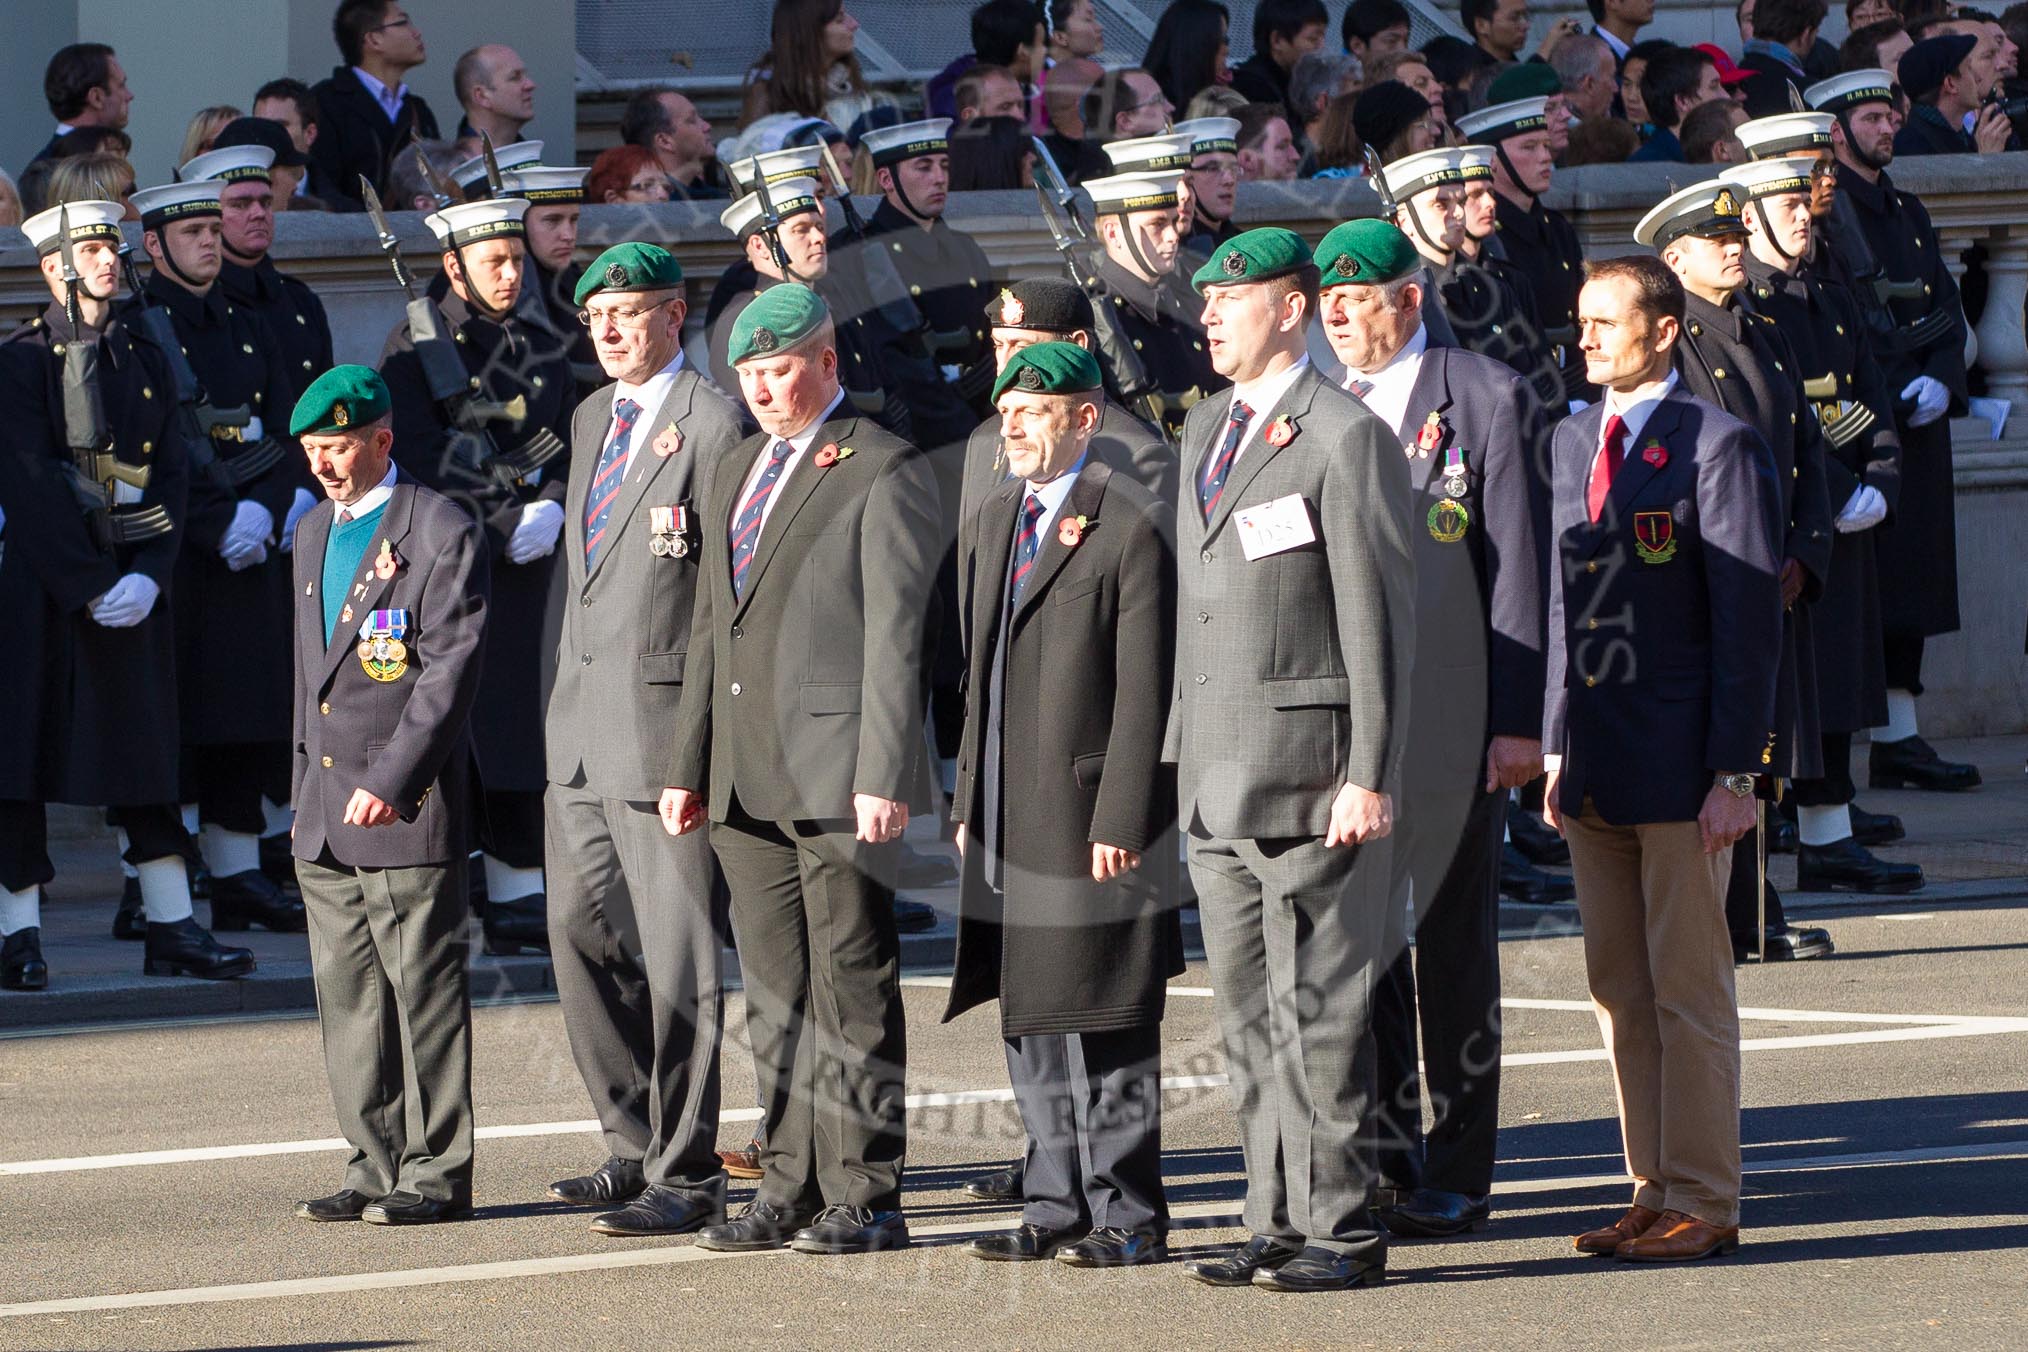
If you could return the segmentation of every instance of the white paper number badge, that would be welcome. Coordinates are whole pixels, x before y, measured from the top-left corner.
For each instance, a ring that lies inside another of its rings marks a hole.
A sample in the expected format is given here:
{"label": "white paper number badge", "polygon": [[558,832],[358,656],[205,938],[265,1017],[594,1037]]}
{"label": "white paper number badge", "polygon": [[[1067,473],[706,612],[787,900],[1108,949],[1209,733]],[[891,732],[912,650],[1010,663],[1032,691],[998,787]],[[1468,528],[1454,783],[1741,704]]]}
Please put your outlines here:
{"label": "white paper number badge", "polygon": [[1244,556],[1249,562],[1314,542],[1317,538],[1306,502],[1300,494],[1291,494],[1266,503],[1235,511],[1233,519],[1238,529]]}

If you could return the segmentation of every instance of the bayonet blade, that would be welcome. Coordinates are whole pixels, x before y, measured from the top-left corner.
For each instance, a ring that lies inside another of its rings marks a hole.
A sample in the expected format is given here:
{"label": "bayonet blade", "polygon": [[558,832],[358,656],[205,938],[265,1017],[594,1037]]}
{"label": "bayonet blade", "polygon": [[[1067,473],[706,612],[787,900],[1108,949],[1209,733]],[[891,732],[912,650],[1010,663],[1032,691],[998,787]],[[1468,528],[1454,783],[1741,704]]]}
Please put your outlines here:
{"label": "bayonet blade", "polygon": [[753,178],[754,190],[760,201],[762,209],[761,221],[762,231],[776,265],[787,280],[795,280],[785,248],[779,237],[780,217],[774,203],[757,156],[749,158],[748,165]]}
{"label": "bayonet blade", "polygon": [[1397,206],[1386,180],[1383,167],[1375,150],[1370,145],[1365,147],[1363,153],[1368,178],[1378,196],[1384,217],[1392,218],[1396,211]]}
{"label": "bayonet blade", "polygon": [[488,193],[491,198],[498,198],[504,195],[504,182],[489,132],[480,131],[481,149],[485,168]]}
{"label": "bayonet blade", "polygon": [[451,187],[431,164],[421,145],[417,144],[412,148],[421,178],[439,208],[453,204]]}
{"label": "bayonet blade", "polygon": [[411,301],[416,298],[412,280],[400,255],[398,241],[391,228],[377,192],[363,174],[360,179],[362,198],[377,234],[380,249],[389,260],[399,284]]}

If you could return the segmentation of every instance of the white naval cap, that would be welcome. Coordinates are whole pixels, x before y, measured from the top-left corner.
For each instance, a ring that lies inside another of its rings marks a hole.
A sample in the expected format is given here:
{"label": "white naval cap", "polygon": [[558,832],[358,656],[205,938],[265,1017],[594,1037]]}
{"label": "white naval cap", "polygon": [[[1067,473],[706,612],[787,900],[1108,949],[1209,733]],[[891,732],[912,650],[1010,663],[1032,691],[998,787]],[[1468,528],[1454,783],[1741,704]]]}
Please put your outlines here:
{"label": "white naval cap", "polygon": [[1101,146],[1116,173],[1180,170],[1189,168],[1192,157],[1193,136],[1185,131],[1106,142]]}
{"label": "white naval cap", "polygon": [[531,204],[527,198],[504,197],[447,206],[425,216],[425,223],[447,249],[498,237],[525,237],[524,217]]}
{"label": "white naval cap", "polygon": [[1468,182],[1493,178],[1497,151],[1491,146],[1474,144],[1456,147],[1462,178]]}
{"label": "white naval cap", "polygon": [[1723,179],[1735,185],[1747,200],[1793,193],[1806,194],[1812,191],[1812,178],[1820,162],[1815,156],[1762,159],[1747,163],[1727,166]]}
{"label": "white naval cap", "polygon": [[218,180],[200,180],[192,182],[179,182],[143,189],[130,194],[130,202],[140,216],[144,228],[150,229],[179,219],[222,215],[221,184]]}
{"label": "white naval cap", "polygon": [[1174,209],[1178,203],[1178,188],[1183,177],[1181,169],[1155,172],[1132,172],[1085,180],[1081,186],[1092,199],[1095,215],[1126,215],[1141,211]]}
{"label": "white naval cap", "polygon": [[948,153],[948,132],[953,120],[948,118],[932,118],[869,130],[861,136],[860,146],[869,153],[876,167],[886,167],[923,156]]}
{"label": "white naval cap", "polygon": [[[779,180],[768,179],[768,194],[777,214],[783,219],[803,212],[823,210],[818,184],[810,177],[791,177]],[[737,237],[742,238],[761,230],[763,203],[758,193],[750,193],[723,210],[720,215],[721,224]]]}
{"label": "white naval cap", "polygon": [[816,179],[824,156],[824,145],[818,144],[793,147],[737,158],[727,163],[726,168],[741,191],[751,191],[757,166],[759,174],[770,186],[794,178]]}
{"label": "white naval cap", "polygon": [[257,145],[242,145],[215,150],[197,156],[182,165],[178,172],[180,179],[186,182],[208,180],[230,183],[242,181],[271,182],[274,151],[269,147]]}
{"label": "white naval cap", "polygon": [[570,205],[583,203],[585,179],[589,171],[586,167],[530,165],[502,172],[503,196],[524,198],[532,205]]}
{"label": "white naval cap", "polygon": [[1446,147],[1417,152],[1400,158],[1383,167],[1382,174],[1389,195],[1397,202],[1404,202],[1426,190],[1452,184],[1461,184],[1464,180],[1461,155],[1459,149]]}
{"label": "white naval cap", "polygon": [[1239,120],[1227,117],[1204,117],[1173,124],[1172,132],[1190,137],[1191,155],[1197,155],[1220,152],[1237,154],[1237,138],[1240,128]]}
{"label": "white naval cap", "polygon": [[1674,192],[1644,215],[1633,232],[1636,243],[1659,250],[1676,239],[1690,235],[1708,238],[1747,231],[1739,210],[1744,189],[1722,178],[1697,183]]}
{"label": "white naval cap", "polygon": [[[540,164],[544,143],[540,140],[528,140],[495,147],[495,161],[505,177],[505,170]],[[485,158],[483,153],[459,163],[450,170],[450,179],[469,194],[475,191],[484,191],[486,176]]]}
{"label": "white naval cap", "polygon": [[1835,116],[1822,112],[1789,112],[1750,120],[1740,125],[1734,134],[1753,159],[1774,158],[1805,150],[1813,150],[1830,147]]}
{"label": "white naval cap", "polygon": [[41,256],[58,252],[62,244],[61,234],[67,221],[69,240],[74,244],[97,240],[117,243],[121,238],[120,223],[127,209],[119,203],[100,200],[78,200],[52,207],[26,219],[20,227]]}
{"label": "white naval cap", "polygon": [[1892,102],[1894,78],[1888,71],[1878,68],[1866,68],[1842,73],[1827,80],[1810,85],[1803,92],[1804,100],[1814,109],[1835,115],[1841,115],[1855,106],[1868,102]]}
{"label": "white naval cap", "polygon": [[1536,131],[1546,130],[1548,123],[1546,111],[1548,96],[1537,96],[1492,105],[1459,117],[1455,125],[1460,135],[1478,138],[1494,143]]}

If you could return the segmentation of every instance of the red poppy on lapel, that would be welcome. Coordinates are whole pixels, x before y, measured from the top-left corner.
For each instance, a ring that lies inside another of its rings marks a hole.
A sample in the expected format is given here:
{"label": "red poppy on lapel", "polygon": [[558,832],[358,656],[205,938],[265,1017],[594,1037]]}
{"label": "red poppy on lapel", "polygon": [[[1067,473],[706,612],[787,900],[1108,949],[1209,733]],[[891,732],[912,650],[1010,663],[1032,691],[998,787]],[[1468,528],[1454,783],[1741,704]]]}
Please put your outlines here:
{"label": "red poppy on lapel", "polygon": [[1074,548],[1079,544],[1089,523],[1087,516],[1082,515],[1072,518],[1067,516],[1059,523],[1058,534],[1059,541],[1067,548]]}
{"label": "red poppy on lapel", "polygon": [[402,563],[401,558],[393,550],[389,541],[383,540],[374,565],[375,576],[384,581],[392,578]]}
{"label": "red poppy on lapel", "polygon": [[814,462],[818,468],[826,468],[855,454],[855,450],[848,446],[841,447],[835,443],[827,443],[815,453]]}
{"label": "red poppy on lapel", "polygon": [[1286,446],[1293,438],[1297,429],[1292,419],[1286,413],[1275,418],[1265,432],[1265,438],[1269,445],[1278,448]]}
{"label": "red poppy on lapel", "polygon": [[667,458],[679,452],[683,445],[683,436],[673,423],[666,427],[653,443],[653,448],[659,457]]}
{"label": "red poppy on lapel", "polygon": [[1658,440],[1650,439],[1643,448],[1642,459],[1650,465],[1658,469],[1666,465],[1669,458],[1667,451]]}
{"label": "red poppy on lapel", "polygon": [[1426,454],[1440,448],[1446,434],[1447,424],[1440,413],[1432,410],[1419,430],[1417,440],[1418,449]]}

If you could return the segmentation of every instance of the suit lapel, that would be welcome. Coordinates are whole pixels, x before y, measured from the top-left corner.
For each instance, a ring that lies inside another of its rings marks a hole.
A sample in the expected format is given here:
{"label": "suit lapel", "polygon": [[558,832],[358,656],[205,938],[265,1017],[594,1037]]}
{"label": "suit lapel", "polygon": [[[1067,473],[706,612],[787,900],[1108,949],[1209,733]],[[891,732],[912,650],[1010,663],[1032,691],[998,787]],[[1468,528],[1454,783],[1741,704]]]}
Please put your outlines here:
{"label": "suit lapel", "polygon": [[[404,480],[397,482],[377,524],[376,532],[342,601],[339,621],[333,630],[318,683],[318,690],[327,687],[345,658],[354,651],[353,636],[364,616],[374,609],[404,571],[414,566],[414,560],[403,557],[401,547],[409,534],[415,487]],[[383,579],[376,574],[376,565],[383,541],[401,560],[394,577]],[[350,620],[344,618],[349,606]]]}
{"label": "suit lapel", "polygon": [[[1651,441],[1661,442],[1666,450],[1668,439],[1680,427],[1681,411],[1677,400],[1682,389],[1680,385],[1659,403],[1646,422],[1639,437],[1629,442],[1621,468],[1615,476],[1600,515],[1589,552],[1595,552],[1629,514],[1634,502],[1663,467],[1644,458],[1640,450]],[[1591,463],[1588,458],[1580,482],[1588,484]],[[1596,455],[1596,433],[1591,454]]]}
{"label": "suit lapel", "polygon": [[[1313,367],[1300,374],[1271,410],[1256,411],[1256,423],[1237,463],[1233,468],[1210,518],[1206,523],[1205,539],[1216,535],[1250,484],[1274,458],[1303,435],[1302,420],[1309,412],[1322,379]],[[1268,431],[1275,418],[1287,414],[1294,421],[1293,436],[1282,446],[1275,446],[1268,441]]]}
{"label": "suit lapel", "polygon": [[[754,595],[771,560],[799,511],[829,474],[864,472],[848,458],[823,467],[815,463],[819,451],[829,444],[847,448],[859,419],[846,418],[824,423],[785,481],[775,486],[777,496],[767,514],[739,604],[741,610]],[[746,474],[740,476],[743,489]]]}
{"label": "suit lapel", "polygon": [[[1453,403],[1448,380],[1447,362],[1441,348],[1432,347],[1425,350],[1410,397],[1404,409],[1403,426],[1397,429],[1397,434],[1406,454],[1430,412],[1446,413]],[[1444,446],[1455,441],[1457,434],[1456,427],[1446,423],[1445,442],[1425,456],[1410,455],[1411,482],[1418,491],[1424,490],[1443,465]]]}
{"label": "suit lapel", "polygon": [[985,653],[996,643],[1005,611],[1013,532],[1025,486],[1020,480],[1008,480],[992,491],[979,516],[973,584],[973,640]]}
{"label": "suit lapel", "polygon": [[663,427],[678,426],[691,409],[698,378],[686,367],[678,373],[669,392],[655,410],[644,410],[644,417],[634,430],[631,462],[608,522],[608,532],[588,575],[595,575],[618,550],[620,538],[635,515],[647,488],[682,451],[666,456],[656,451],[653,444]]}
{"label": "suit lapel", "polygon": [[299,524],[295,545],[296,556],[307,568],[310,580],[306,596],[313,604],[299,612],[298,641],[300,649],[305,655],[303,666],[307,670],[324,651],[324,635],[322,627],[322,568],[335,506],[328,510],[319,508],[307,513]]}
{"label": "suit lapel", "polygon": [[1083,516],[1088,517],[1086,530],[1098,526],[1098,510],[1111,469],[1093,458],[1085,466],[1072,486],[1040,549],[1034,573],[1024,590],[1013,617],[1017,620],[1034,606],[1078,546],[1065,545],[1061,535],[1062,523]]}

